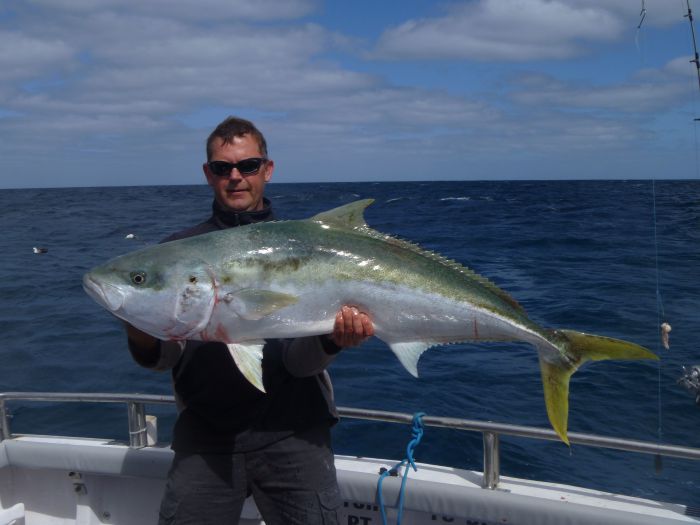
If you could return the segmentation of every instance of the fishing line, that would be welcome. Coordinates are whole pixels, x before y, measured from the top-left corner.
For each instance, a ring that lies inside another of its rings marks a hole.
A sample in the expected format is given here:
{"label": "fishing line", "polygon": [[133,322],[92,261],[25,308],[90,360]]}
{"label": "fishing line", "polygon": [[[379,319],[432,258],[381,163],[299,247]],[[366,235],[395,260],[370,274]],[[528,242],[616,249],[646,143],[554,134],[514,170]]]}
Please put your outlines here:
{"label": "fishing line", "polygon": [[[656,183],[655,178],[651,178],[652,202],[652,214],[655,272],[655,287],[657,318],[656,326],[661,330],[661,335],[664,336],[663,325],[671,327],[665,321],[665,314],[661,292],[660,281],[658,234]],[[661,360],[657,364],[657,443],[660,445],[663,439],[663,422],[662,387]],[[637,32],[635,38],[637,49],[641,57],[644,62],[644,56],[639,47],[639,38],[643,24],[647,14],[645,0],[642,0],[640,15],[641,18],[637,27]],[[663,468],[663,463],[661,454],[657,453],[654,457],[654,467],[656,474],[660,473]],[[657,342],[657,352],[661,352],[661,345]],[[668,332],[666,332],[664,337],[668,337]],[[667,347],[666,342],[662,345]]]}
{"label": "fishing line", "polygon": [[[662,318],[665,317],[660,289],[660,284],[658,251],[657,217],[655,180],[653,177],[651,181],[652,199],[653,240],[655,259],[655,268],[656,280],[655,285],[657,317],[656,327],[660,327],[662,323]],[[657,444],[661,444],[663,435],[662,426],[663,417],[662,402],[662,386],[661,367],[660,360],[657,364]],[[642,32],[642,26],[645,20],[647,13],[645,0],[642,0],[641,5],[640,18],[635,37],[635,42],[642,66],[645,66],[645,55],[639,44],[640,36]],[[654,467],[656,474],[660,473],[663,468],[662,455],[657,453],[654,457]]]}
{"label": "fishing line", "polygon": [[[659,252],[658,245],[658,237],[656,197],[655,179],[652,179],[652,204],[653,232],[655,259],[656,289],[657,317],[657,327],[662,327],[665,322],[665,314],[660,287]],[[662,388],[661,365],[661,359],[657,363],[657,441],[660,446],[663,436],[662,425],[663,416],[662,401]],[[654,465],[656,473],[660,473],[663,468],[662,456],[658,452],[654,458]]]}
{"label": "fishing line", "polygon": [[[653,224],[654,240],[656,283],[657,315],[657,325],[661,331],[661,340],[660,344],[664,349],[669,350],[669,334],[672,328],[665,320],[665,312],[661,293],[658,236],[657,207],[657,200],[655,184],[655,179],[652,179]],[[698,85],[700,89],[700,56],[698,50],[694,25],[694,21],[690,4],[690,0],[685,0],[687,11],[683,18],[688,18],[693,49],[693,57],[689,62],[695,64]],[[662,442],[663,433],[662,426],[663,422],[661,360],[657,364],[657,399],[658,427],[657,432],[658,444]],[[697,125],[693,126],[695,145],[695,163],[696,177],[700,170],[700,161],[698,157],[698,138]],[[663,467],[661,454],[657,454],[654,461],[656,473],[660,473]],[[638,27],[638,32],[646,15],[644,0],[642,0],[642,19]],[[700,119],[696,117],[693,122],[697,123]],[[697,91],[695,98],[697,107]],[[660,346],[658,351],[662,351]]]}
{"label": "fishing line", "polygon": [[[655,286],[657,309],[657,326],[660,331],[660,340],[657,346],[659,353],[669,348],[669,334],[672,328],[665,320],[666,316],[661,293],[658,236],[657,197],[656,192],[656,179],[651,178],[652,202],[653,236],[656,281]],[[686,13],[683,18],[688,18],[693,48],[693,57],[689,62],[695,64],[698,85],[700,89],[700,55],[698,51],[692,12],[689,0],[685,0]],[[662,380],[661,359],[657,364],[657,441],[659,445],[662,443],[663,433]],[[639,40],[641,29],[647,15],[645,0],[642,0],[641,5],[640,17],[635,38],[638,52],[643,60],[643,53],[639,45]],[[695,147],[695,161],[696,177],[700,172],[700,160],[698,156],[698,135],[696,124],[694,128]],[[663,468],[662,455],[657,453],[654,459],[655,470],[658,474]],[[699,122],[700,118],[694,118],[694,123]]]}

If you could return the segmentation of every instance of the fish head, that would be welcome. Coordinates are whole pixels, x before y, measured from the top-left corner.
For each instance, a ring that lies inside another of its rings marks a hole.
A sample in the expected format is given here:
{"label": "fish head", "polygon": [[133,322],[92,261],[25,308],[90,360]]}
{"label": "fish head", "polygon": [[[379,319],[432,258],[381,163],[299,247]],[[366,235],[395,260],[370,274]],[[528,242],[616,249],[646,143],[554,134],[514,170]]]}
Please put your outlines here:
{"label": "fish head", "polygon": [[119,257],[93,269],[83,276],[83,286],[88,295],[113,314],[152,336],[165,340],[179,340],[191,338],[204,329],[208,323],[215,304],[216,284],[213,273],[203,261],[179,257],[166,243]]}

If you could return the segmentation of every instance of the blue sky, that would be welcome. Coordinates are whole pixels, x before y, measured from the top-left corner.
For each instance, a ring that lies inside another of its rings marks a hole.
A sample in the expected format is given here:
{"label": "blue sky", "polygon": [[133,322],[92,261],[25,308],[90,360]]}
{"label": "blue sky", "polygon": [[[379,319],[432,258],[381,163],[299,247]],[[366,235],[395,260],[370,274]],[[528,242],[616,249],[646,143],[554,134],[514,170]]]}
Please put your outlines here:
{"label": "blue sky", "polygon": [[[4,0],[0,5],[0,183],[1,188],[203,183],[204,138],[229,113],[253,119],[266,135],[276,167],[275,182],[414,180],[693,178],[698,176],[696,117],[700,117],[700,97],[684,0],[515,0],[426,1],[202,0]],[[642,6],[647,14],[638,31]]]}

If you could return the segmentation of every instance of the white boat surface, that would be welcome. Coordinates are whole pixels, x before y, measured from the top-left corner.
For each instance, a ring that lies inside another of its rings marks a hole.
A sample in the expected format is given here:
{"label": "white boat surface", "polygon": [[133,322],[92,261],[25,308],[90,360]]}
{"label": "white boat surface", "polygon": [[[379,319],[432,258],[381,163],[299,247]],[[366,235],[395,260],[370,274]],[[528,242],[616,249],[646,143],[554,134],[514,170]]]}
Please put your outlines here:
{"label": "white boat surface", "polygon": [[[154,403],[174,403],[173,397],[123,394],[11,393],[0,394],[0,525],[151,525],[157,523],[158,509],[172,455],[168,444],[154,442],[152,421],[145,415],[145,406]],[[565,524],[654,525],[700,523],[700,511],[695,502],[669,503],[550,482],[499,476],[499,436],[505,434],[552,440],[558,439],[552,430],[459,419],[424,416],[423,423],[427,426],[440,426],[480,432],[484,435],[484,472],[417,463],[418,471],[411,470],[405,489],[402,524],[407,525],[450,523],[472,525]],[[8,403],[16,400],[126,403],[128,407],[130,443],[92,438],[11,434]],[[398,460],[336,455],[335,461],[343,503],[340,512],[340,524],[367,525],[382,523],[377,497],[377,486],[380,469],[393,467]],[[571,442],[575,443],[700,460],[700,449],[572,433]],[[382,489],[388,523],[396,523],[401,477],[385,477]],[[410,424],[412,415],[358,409],[340,408],[341,416]],[[241,524],[264,524],[251,498],[244,507]]]}

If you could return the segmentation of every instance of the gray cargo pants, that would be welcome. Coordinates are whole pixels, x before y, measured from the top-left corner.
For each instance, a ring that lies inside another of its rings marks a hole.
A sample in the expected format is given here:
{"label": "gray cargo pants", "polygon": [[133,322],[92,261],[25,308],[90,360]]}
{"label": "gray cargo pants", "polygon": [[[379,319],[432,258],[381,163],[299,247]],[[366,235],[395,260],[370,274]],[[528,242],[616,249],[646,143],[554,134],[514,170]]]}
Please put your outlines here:
{"label": "gray cargo pants", "polygon": [[338,521],[336,511],[341,503],[331,448],[330,447],[330,429],[315,429],[313,443],[302,436],[292,436],[256,451],[230,454],[176,454],[168,478],[160,512],[159,525],[234,525],[238,523],[245,498],[251,493],[267,525],[336,525]]}

